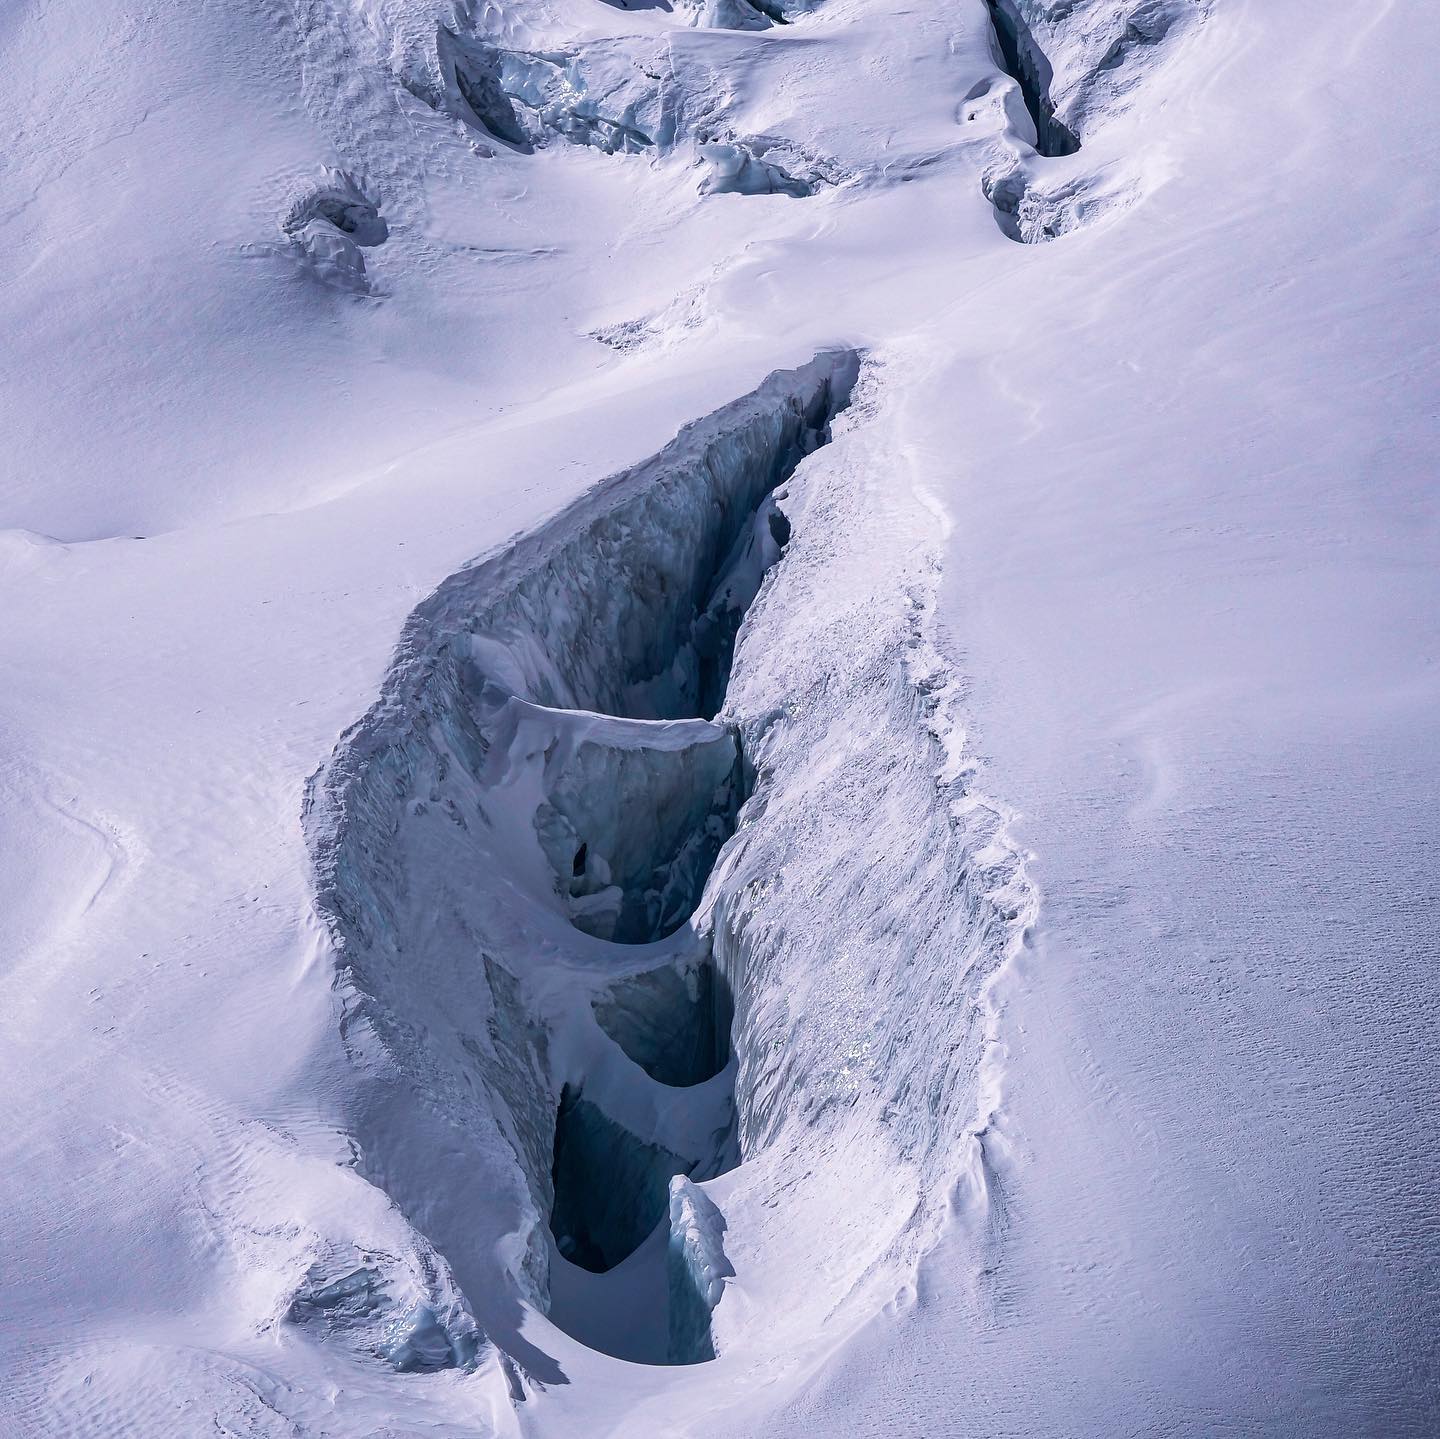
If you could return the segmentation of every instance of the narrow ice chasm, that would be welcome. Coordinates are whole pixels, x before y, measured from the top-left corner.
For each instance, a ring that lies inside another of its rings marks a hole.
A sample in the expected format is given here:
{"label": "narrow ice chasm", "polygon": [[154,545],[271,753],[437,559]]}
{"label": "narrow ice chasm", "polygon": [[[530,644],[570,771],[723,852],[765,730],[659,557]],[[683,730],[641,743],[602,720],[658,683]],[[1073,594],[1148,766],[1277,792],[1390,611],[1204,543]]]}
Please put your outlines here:
{"label": "narrow ice chasm", "polygon": [[1082,142],[1122,109],[1132,91],[1153,73],[1157,64],[1176,40],[1208,16],[1211,0],[986,0],[1002,67],[1016,80],[1037,131],[1036,149],[1043,158],[1063,157],[1078,152]]}
{"label": "narrow ice chasm", "polygon": [[[824,442],[858,375],[858,356],[839,350],[769,378],[754,392],[687,428],[656,456],[604,482],[535,532],[453,576],[411,615],[379,699],[312,781],[306,805],[320,909],[333,935],[346,1043],[361,1078],[350,1121],[362,1173],[392,1199],[464,1303],[421,1302],[390,1318],[381,1354],[398,1367],[433,1368],[477,1353],[472,1324],[538,1382],[553,1377],[553,1363],[519,1333],[527,1306],[605,1353],[652,1363],[688,1362],[714,1354],[706,1320],[726,1273],[722,1217],[698,1186],[737,1163],[729,981],[715,971],[708,922],[695,913],[747,793],[747,766],[736,732],[720,722],[739,626],[791,534],[777,502],[796,467]],[[348,1276],[309,1275],[290,1313],[317,1333],[351,1310],[383,1319],[392,1282],[374,1256]]]}
{"label": "narrow ice chasm", "polygon": [[[1028,120],[1013,112],[1008,145],[999,146],[981,181],[1003,234],[1028,245],[1052,241],[1134,203],[1141,193],[1143,174],[1131,160],[1066,161],[1080,153],[1082,135],[1087,141],[1124,108],[1138,85],[1152,75],[1176,38],[1207,15],[1209,0],[1071,0],[986,0],[1000,65],[1016,83]],[[977,87],[966,104],[988,100],[991,91]]]}
{"label": "narrow ice chasm", "polygon": [[1054,157],[1075,153],[1081,146],[1078,137],[1055,116],[1055,105],[1051,95],[1054,69],[1036,40],[1014,0],[986,0],[998,47],[1005,69],[1017,82],[1036,130],[1036,149],[1041,156]]}

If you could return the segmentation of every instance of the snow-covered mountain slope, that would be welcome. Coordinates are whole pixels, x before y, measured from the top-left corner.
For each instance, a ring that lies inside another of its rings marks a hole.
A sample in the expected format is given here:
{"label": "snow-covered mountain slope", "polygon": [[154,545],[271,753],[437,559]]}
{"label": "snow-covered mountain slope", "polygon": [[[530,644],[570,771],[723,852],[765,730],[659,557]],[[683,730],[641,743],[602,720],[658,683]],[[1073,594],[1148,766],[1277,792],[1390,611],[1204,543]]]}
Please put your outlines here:
{"label": "snow-covered mountain slope", "polygon": [[17,0],[1,16],[0,666],[0,961],[6,980],[0,1431],[22,1435],[1427,1435],[1440,1428],[1436,1093],[1437,455],[1435,19],[1421,6],[1326,11],[1291,0],[819,0],[504,0],[252,0],[224,5]]}

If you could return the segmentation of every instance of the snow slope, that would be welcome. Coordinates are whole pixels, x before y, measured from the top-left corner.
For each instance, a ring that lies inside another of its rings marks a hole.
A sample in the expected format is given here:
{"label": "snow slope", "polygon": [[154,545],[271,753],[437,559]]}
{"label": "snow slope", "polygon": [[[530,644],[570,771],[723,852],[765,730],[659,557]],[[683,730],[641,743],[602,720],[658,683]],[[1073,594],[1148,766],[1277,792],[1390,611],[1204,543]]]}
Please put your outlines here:
{"label": "snow slope", "polygon": [[802,1435],[1431,1434],[1440,1424],[1436,1266],[1437,397],[1433,65],[1440,29],[1422,7],[1324,11],[1289,0],[996,0],[613,6],[602,0],[301,0],[92,9],[26,0],[0,16],[7,150],[0,164],[0,417],[0,961],[7,979],[0,1428],[21,1435]]}

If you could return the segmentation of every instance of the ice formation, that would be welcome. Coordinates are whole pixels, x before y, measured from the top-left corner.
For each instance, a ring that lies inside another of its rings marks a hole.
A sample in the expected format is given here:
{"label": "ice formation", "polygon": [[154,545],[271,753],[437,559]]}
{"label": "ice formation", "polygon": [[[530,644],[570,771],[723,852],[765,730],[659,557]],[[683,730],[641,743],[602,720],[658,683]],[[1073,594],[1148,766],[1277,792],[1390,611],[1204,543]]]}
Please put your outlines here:
{"label": "ice formation", "polygon": [[1007,70],[1019,84],[1036,133],[1036,149],[1044,157],[1066,156],[1079,149],[1079,139],[1055,116],[1055,103],[1052,93],[1053,70],[1049,61],[1039,46],[1015,0],[987,0],[997,42]]}
{"label": "ice formation", "polygon": [[[501,48],[478,38],[462,39],[442,29],[438,51],[442,74],[452,78],[461,117],[471,120],[492,137],[526,152],[554,137],[611,153],[634,153],[655,145],[667,145],[673,137],[672,101],[660,84],[660,74],[613,45],[593,45],[582,50],[534,53]],[[443,91],[436,103],[445,103]]]}
{"label": "ice formation", "polygon": [[[1028,117],[1026,126],[1007,125],[1011,140],[985,170],[981,184],[1004,234],[1023,243],[1042,243],[1071,232],[1136,199],[1139,182],[1126,161],[1069,161],[1082,149],[1082,136],[1113,121],[1123,112],[1128,95],[1144,81],[1155,81],[1155,70],[1178,39],[1209,12],[1206,0],[1131,0],[1119,5],[1096,0],[1048,5],[1045,0],[986,0],[999,59],[1016,85]],[[982,91],[966,99],[973,118],[991,96]]]}

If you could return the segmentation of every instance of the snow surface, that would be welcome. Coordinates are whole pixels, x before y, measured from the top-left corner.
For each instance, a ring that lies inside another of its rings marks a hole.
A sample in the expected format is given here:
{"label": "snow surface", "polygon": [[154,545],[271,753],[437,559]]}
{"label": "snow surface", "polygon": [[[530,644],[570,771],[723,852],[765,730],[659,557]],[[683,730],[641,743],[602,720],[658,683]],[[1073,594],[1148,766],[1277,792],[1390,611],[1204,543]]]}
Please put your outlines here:
{"label": "snow surface", "polygon": [[0,1433],[129,1436],[1416,1434],[1440,1433],[1436,829],[1440,801],[1435,16],[1431,6],[1316,7],[1293,0],[841,0],[612,5],[605,0],[260,0],[220,5],[19,0],[0,11],[0,319],[0,774],[0,960],[6,979]]}

